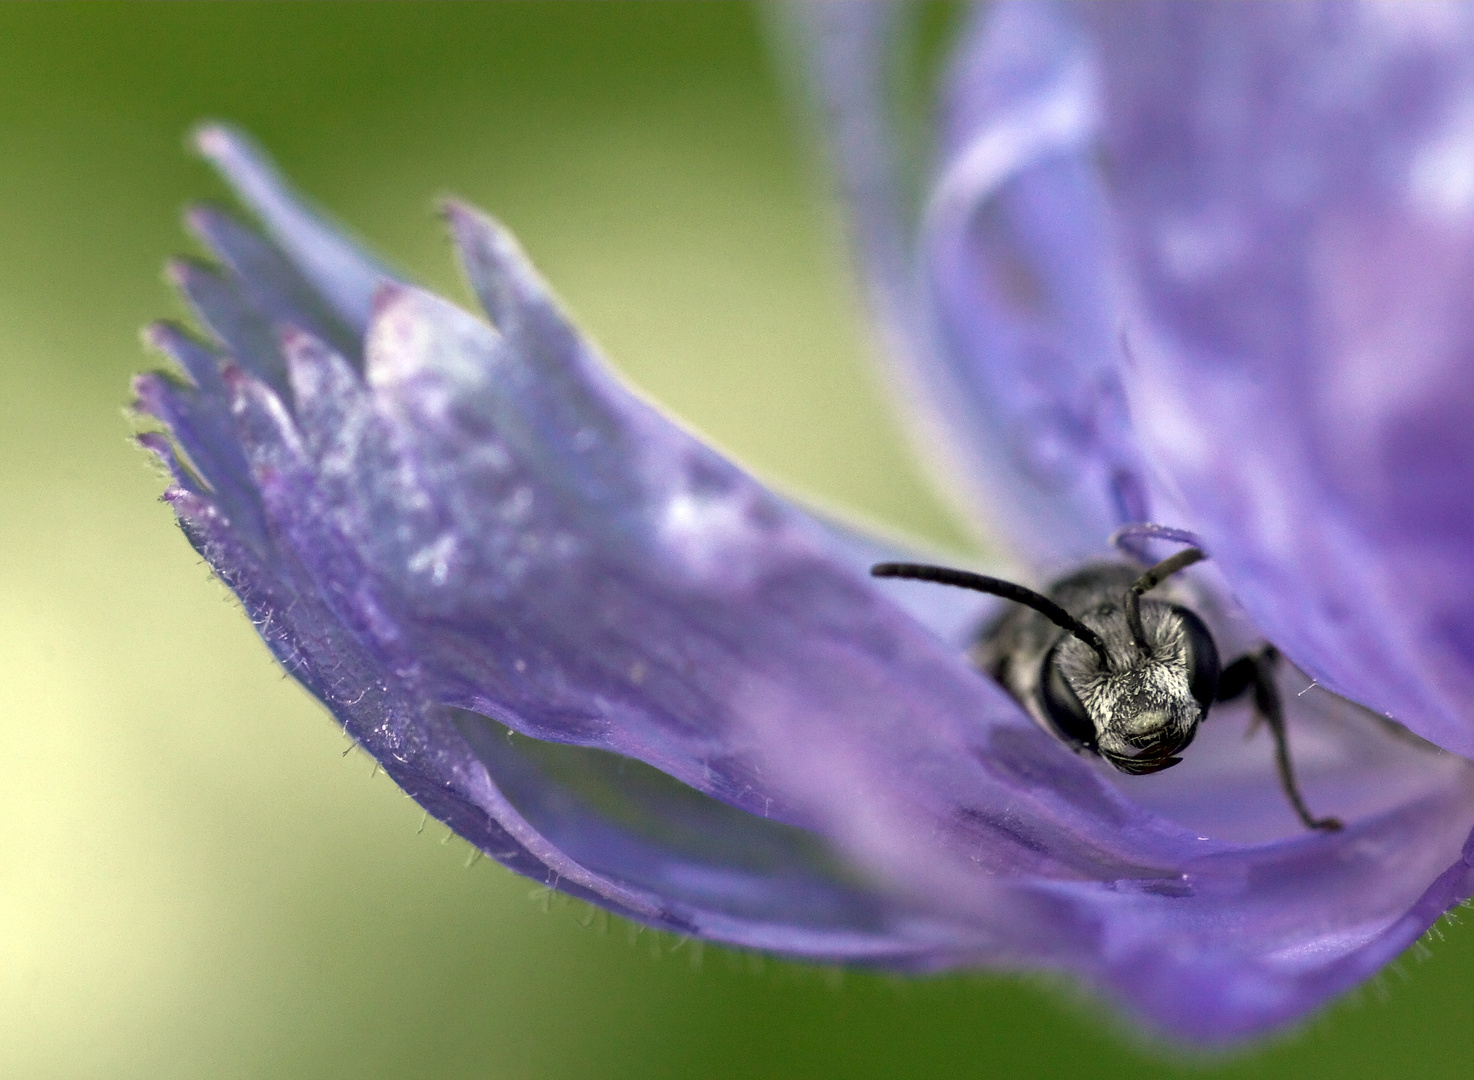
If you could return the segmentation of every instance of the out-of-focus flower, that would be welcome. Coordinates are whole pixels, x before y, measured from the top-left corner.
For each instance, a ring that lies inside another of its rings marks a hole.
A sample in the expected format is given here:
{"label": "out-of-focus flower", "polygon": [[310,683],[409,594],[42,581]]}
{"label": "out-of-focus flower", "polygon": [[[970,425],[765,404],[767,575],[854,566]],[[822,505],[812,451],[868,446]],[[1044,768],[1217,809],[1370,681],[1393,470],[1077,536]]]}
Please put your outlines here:
{"label": "out-of-focus flower", "polygon": [[1323,689],[1288,698],[1297,764],[1312,805],[1347,822],[1340,833],[1305,832],[1282,799],[1264,739],[1246,743],[1232,709],[1216,711],[1182,766],[1163,776],[1115,776],[1064,750],[964,656],[980,615],[973,598],[863,576],[883,547],[820,523],[772,493],[627,392],[565,318],[506,231],[465,206],[446,207],[451,234],[489,323],[399,279],[304,207],[242,136],[214,126],[198,142],[260,219],[269,240],[206,208],[188,219],[223,264],[174,263],[173,277],[216,342],[161,324],[150,335],[189,375],[139,377],[138,403],[172,434],[142,436],[174,471],[167,497],[190,540],[240,598],[272,651],[406,791],[462,836],[512,869],[651,926],[797,957],[924,971],[965,965],[1069,971],[1164,1037],[1206,1044],[1246,1038],[1292,1021],[1380,968],[1473,889],[1474,754],[1474,365],[1474,27],[1464,6],[1055,5],[995,3],[966,28],[944,89],[937,167],[921,226],[906,227],[882,96],[890,8],[849,4],[802,14],[879,319],[919,418],[958,490],[1038,579],[1102,551],[1117,526],[1150,517],[1201,533],[1216,558],[1201,580],[1224,599],[1214,627],[1226,656],[1267,638],[1319,683],[1397,719],[1436,748]]}

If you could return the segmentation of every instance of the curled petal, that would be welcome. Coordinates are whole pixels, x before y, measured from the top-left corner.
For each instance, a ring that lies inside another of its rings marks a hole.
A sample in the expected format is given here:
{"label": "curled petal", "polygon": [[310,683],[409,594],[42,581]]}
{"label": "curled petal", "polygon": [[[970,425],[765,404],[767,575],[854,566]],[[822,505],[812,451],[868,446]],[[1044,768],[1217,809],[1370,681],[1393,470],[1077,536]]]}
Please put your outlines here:
{"label": "curled petal", "polygon": [[[187,353],[208,408],[151,381],[143,394],[186,443],[214,450],[225,414],[240,454],[215,453],[208,490],[182,483],[167,494],[189,538],[239,597],[276,656],[429,812],[509,867],[653,926],[796,955],[919,970],[978,963],[1074,972],[1164,1035],[1207,1043],[1239,1039],[1288,1022],[1379,967],[1472,886],[1464,847],[1474,821],[1474,766],[1416,742],[1397,742],[1366,712],[1329,696],[1292,702],[1308,796],[1349,820],[1341,834],[1307,834],[1295,825],[1247,750],[1148,803],[1039,731],[1005,693],[853,568],[857,549],[776,496],[623,388],[572,326],[506,232],[466,207],[450,207],[451,230],[493,326],[418,288],[379,279],[365,318],[362,368],[312,329],[309,303],[267,312],[266,264],[242,261],[218,279],[237,307],[272,325],[284,385],[238,361],[216,368]],[[1214,781],[1242,796],[1237,836],[1198,793]],[[255,492],[263,542],[238,526],[223,491]],[[306,249],[339,249],[314,232]]]}
{"label": "curled petal", "polygon": [[343,630],[337,613],[323,606],[307,567],[283,557],[269,568],[236,543],[229,525],[207,498],[178,489],[169,496],[190,539],[240,597],[264,638],[284,665],[330,708],[350,733],[412,797],[476,846],[519,873],[638,921],[669,930],[817,958],[908,965],[951,948],[959,929],[934,922],[924,911],[908,912],[835,855],[820,837],[734,810],[638,763],[595,751],[518,738],[486,716],[438,705],[416,693],[413,679],[386,677],[381,661]]}
{"label": "curled petal", "polygon": [[1137,457],[1117,372],[1119,348],[1108,274],[1110,255],[1107,209],[1095,163],[1096,110],[1094,72],[1086,39],[1065,4],[1000,2],[978,10],[966,31],[944,89],[940,164],[923,225],[921,262],[935,335],[930,383],[960,440],[967,439],[988,504],[1025,562],[1055,570],[1097,555],[1115,527],[1155,517],[1146,473]]}
{"label": "curled petal", "polygon": [[1120,221],[1132,307],[1125,317],[1135,363],[1128,370],[1133,415],[1256,625],[1321,683],[1376,708],[1446,748],[1474,755],[1474,504],[1466,491],[1474,450],[1474,320],[1468,300],[1474,279],[1474,13],[1463,5],[1092,5],[1105,77],[1109,170]]}
{"label": "curled petal", "polygon": [[1023,563],[1044,574],[1097,555],[1116,526],[1153,517],[1152,480],[1137,457],[1117,373],[1119,345],[1108,281],[1110,258],[1106,206],[1095,169],[1095,89],[1088,43],[1064,4],[987,4],[971,18],[944,87],[942,136],[935,176],[915,251],[900,212],[898,140],[891,124],[886,81],[895,33],[890,5],[804,5],[817,85],[876,312],[933,457],[943,462],[949,494],[966,493],[969,510]]}

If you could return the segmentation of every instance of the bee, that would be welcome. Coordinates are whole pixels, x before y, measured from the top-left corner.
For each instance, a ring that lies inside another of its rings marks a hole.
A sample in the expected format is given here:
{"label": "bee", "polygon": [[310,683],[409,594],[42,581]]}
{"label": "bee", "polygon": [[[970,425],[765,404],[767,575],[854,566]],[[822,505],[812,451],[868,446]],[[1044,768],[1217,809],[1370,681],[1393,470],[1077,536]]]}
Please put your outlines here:
{"label": "bee", "polygon": [[1044,595],[1014,583],[958,569],[914,563],[881,563],[871,567],[872,576],[933,582],[995,595],[1019,605],[983,629],[971,654],[975,665],[996,679],[1041,727],[1074,750],[1098,756],[1125,774],[1151,774],[1177,765],[1213,704],[1250,697],[1257,718],[1273,735],[1279,782],[1300,820],[1311,830],[1335,831],[1343,826],[1338,819],[1312,815],[1296,783],[1289,753],[1282,702],[1276,680],[1278,652],[1271,644],[1222,666],[1215,641],[1203,619],[1188,606],[1146,596],[1171,576],[1208,557],[1195,545],[1143,570],[1120,563],[1092,563],[1056,581]]}

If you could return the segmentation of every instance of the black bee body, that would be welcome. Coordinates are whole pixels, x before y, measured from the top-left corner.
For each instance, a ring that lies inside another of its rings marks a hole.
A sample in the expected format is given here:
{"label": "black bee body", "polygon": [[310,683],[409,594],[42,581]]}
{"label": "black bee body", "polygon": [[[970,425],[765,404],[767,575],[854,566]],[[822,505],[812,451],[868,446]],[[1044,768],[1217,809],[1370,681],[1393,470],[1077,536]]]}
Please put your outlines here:
{"label": "black bee body", "polygon": [[1125,774],[1151,774],[1181,763],[1178,754],[1190,744],[1213,704],[1250,694],[1257,718],[1265,723],[1275,740],[1275,760],[1282,787],[1301,821],[1311,829],[1336,830],[1342,826],[1335,818],[1316,818],[1309,811],[1294,779],[1276,675],[1277,651],[1270,644],[1223,667],[1210,629],[1190,605],[1202,601],[1178,581],[1154,598],[1144,596],[1180,571],[1206,558],[1204,551],[1191,546],[1147,569],[1118,563],[1092,563],[1055,582],[1045,595],[1007,581],[965,571],[921,564],[889,563],[872,567],[872,574],[962,587],[1003,597],[1019,605],[984,629],[971,653],[974,664],[997,680],[1040,726],[1076,751],[1097,755]]}

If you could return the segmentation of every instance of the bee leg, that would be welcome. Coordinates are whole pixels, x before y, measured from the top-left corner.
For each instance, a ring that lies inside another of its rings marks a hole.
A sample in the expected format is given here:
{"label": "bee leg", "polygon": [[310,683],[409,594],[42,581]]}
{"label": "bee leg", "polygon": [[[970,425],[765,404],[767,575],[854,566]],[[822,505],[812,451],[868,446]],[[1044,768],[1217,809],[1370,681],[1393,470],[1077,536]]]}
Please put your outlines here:
{"label": "bee leg", "polygon": [[[1245,655],[1224,668],[1221,672],[1215,699],[1219,703],[1234,701],[1241,697],[1254,683],[1256,679],[1255,655]],[[1246,742],[1255,735],[1264,722],[1262,713],[1256,708],[1253,712],[1244,737]]]}
{"label": "bee leg", "polygon": [[1216,698],[1219,702],[1234,700],[1252,689],[1255,716],[1251,732],[1262,722],[1267,725],[1274,739],[1276,763],[1281,786],[1300,819],[1307,828],[1334,832],[1344,826],[1334,817],[1316,818],[1311,814],[1299,790],[1292,769],[1282,704],[1275,677],[1275,669],[1279,656],[1278,651],[1270,644],[1259,652],[1243,656],[1222,670]]}

